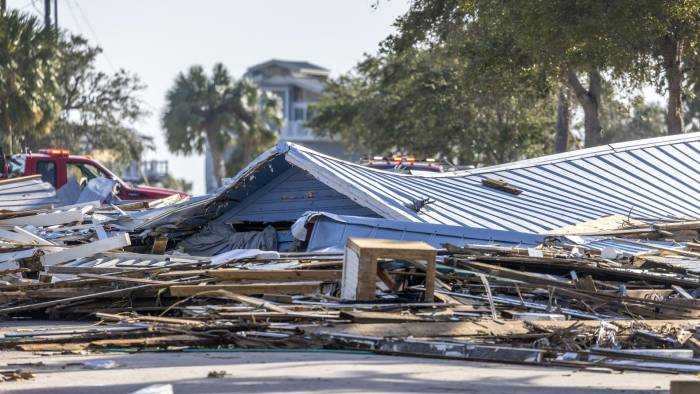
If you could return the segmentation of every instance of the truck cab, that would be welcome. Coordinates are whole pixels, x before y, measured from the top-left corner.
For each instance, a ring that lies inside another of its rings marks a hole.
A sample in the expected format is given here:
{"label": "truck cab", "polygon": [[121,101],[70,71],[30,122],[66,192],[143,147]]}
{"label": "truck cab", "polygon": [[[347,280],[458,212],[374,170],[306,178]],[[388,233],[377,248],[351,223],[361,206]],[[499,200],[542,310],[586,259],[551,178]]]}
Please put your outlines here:
{"label": "truck cab", "polygon": [[91,180],[97,177],[104,177],[116,181],[114,194],[123,200],[153,200],[168,197],[175,194],[179,194],[185,197],[186,193],[164,188],[145,186],[134,187],[125,182],[96,160],[89,156],[70,155],[68,151],[63,149],[44,149],[35,154],[31,152],[13,155],[6,160],[5,177],[12,177],[33,175],[37,174],[41,175],[43,181],[52,184],[57,190],[67,183],[69,179],[74,178],[82,188]]}

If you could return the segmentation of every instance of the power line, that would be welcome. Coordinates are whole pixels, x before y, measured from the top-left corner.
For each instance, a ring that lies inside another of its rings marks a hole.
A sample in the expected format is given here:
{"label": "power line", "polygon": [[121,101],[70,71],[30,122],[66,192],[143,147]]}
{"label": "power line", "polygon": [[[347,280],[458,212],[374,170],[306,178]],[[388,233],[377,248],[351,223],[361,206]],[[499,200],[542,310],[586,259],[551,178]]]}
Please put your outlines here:
{"label": "power line", "polygon": [[[103,50],[102,54],[104,55],[105,59],[110,67],[111,67],[113,72],[117,70],[116,69],[111,61],[100,41],[95,31],[92,27],[87,17],[83,11],[82,8],[77,0],[73,0],[77,9],[92,35],[95,41]],[[66,0],[67,4],[71,0]]]}
{"label": "power line", "polygon": [[69,12],[75,24],[78,31],[78,33],[82,33],[83,30],[81,25],[76,16],[72,6],[71,7],[70,1],[66,1],[65,3],[68,7]]}

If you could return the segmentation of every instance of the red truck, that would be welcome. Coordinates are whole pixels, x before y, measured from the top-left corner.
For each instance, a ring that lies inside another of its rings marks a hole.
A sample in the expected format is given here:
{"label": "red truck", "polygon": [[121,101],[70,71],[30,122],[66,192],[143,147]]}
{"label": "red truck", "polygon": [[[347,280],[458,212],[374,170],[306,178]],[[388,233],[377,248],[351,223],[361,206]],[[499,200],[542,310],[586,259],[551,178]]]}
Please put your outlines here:
{"label": "red truck", "polygon": [[104,166],[89,156],[70,155],[68,151],[63,149],[44,149],[36,153],[28,152],[0,158],[0,178],[8,178],[40,174],[43,181],[50,183],[57,189],[65,185],[69,178],[73,176],[82,187],[92,179],[100,176],[116,181],[115,193],[121,200],[152,200],[164,198],[175,194],[179,194],[185,197],[186,193],[164,188],[145,186],[134,187],[126,183]]}

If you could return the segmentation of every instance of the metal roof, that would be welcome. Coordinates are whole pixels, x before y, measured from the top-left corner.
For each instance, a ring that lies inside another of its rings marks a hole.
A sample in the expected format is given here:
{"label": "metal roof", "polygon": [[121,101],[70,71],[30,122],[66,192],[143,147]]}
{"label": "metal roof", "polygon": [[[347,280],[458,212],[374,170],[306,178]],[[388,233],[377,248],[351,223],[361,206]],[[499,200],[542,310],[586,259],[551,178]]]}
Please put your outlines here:
{"label": "metal roof", "polygon": [[[410,175],[376,170],[330,157],[298,145],[283,142],[265,156],[283,155],[286,161],[305,170],[317,179],[385,218],[422,222],[528,232],[541,232],[611,214],[625,214],[652,219],[667,218],[700,218],[700,132],[609,145],[507,164],[453,173]],[[482,185],[483,178],[499,178],[524,192],[516,195]],[[435,201],[417,212],[409,207],[416,201],[428,198]]]}
{"label": "metal roof", "polygon": [[[687,218],[700,219],[700,132],[609,145],[489,167],[451,173],[398,174],[370,168],[331,157],[293,143],[283,142],[259,156],[231,179],[229,183],[212,194],[156,212],[148,212],[149,220],[133,218],[135,229],[151,228],[168,223],[182,225],[182,219],[209,220],[231,210],[291,166],[299,167],[316,179],[358,204],[387,219],[501,230],[538,233],[612,214],[619,214],[650,219]],[[483,178],[502,179],[523,192],[517,195],[482,185]],[[410,206],[423,199],[434,201],[416,212]]]}
{"label": "metal roof", "polygon": [[0,181],[0,211],[18,211],[49,207],[53,204],[59,203],[54,187],[49,183],[42,181],[41,176],[36,175],[32,176],[8,179]]}
{"label": "metal roof", "polygon": [[437,248],[442,248],[444,243],[461,247],[470,245],[510,247],[534,247],[543,242],[546,236],[536,234],[494,230],[437,224],[422,223],[333,214],[325,212],[308,212],[295,223],[296,227],[305,229],[308,222],[314,222],[313,229],[308,241],[307,251],[343,251],[348,237],[376,238],[398,240],[422,240]]}

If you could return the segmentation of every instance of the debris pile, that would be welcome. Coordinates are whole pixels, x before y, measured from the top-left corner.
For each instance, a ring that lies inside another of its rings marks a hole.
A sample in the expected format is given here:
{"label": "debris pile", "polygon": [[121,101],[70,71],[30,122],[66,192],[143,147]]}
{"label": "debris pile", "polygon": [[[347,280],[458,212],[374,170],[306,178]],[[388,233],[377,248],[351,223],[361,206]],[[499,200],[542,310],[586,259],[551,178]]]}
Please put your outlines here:
{"label": "debris pile", "polygon": [[[65,206],[0,211],[0,319],[94,320],[100,324],[72,329],[6,331],[0,341],[3,349],[70,352],[143,349],[326,348],[366,351],[386,354],[541,365],[673,373],[700,373],[700,220],[696,217],[655,217],[609,212],[599,206],[597,219],[566,220],[558,229],[543,220],[540,232],[433,223],[426,219],[447,198],[431,197],[438,201],[410,214],[425,221],[399,220],[373,205],[361,207],[341,190],[332,189],[333,179],[309,194],[313,176],[290,166],[271,181],[261,175],[285,164],[281,157],[262,156],[217,192],[183,201],[178,198],[132,203],[86,202]],[[500,198],[535,198],[529,186],[510,179],[505,183],[476,181],[473,187],[486,187]],[[699,188],[699,182],[684,178],[673,182]],[[25,378],[9,370],[2,373],[3,379]],[[697,202],[685,201],[682,209],[693,210]],[[531,210],[530,223],[537,223],[537,210]],[[414,181],[428,185],[432,176]],[[658,143],[644,145],[646,149],[658,149]]]}

